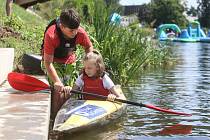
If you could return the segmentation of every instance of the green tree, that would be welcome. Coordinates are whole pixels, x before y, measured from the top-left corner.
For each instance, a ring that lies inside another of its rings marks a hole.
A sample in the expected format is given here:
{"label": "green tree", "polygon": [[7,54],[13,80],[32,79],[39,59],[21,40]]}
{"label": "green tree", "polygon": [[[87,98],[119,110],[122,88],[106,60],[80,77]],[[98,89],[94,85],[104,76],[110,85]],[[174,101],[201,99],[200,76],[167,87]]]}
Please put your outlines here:
{"label": "green tree", "polygon": [[183,14],[185,10],[186,4],[184,3],[180,0],[151,0],[152,12],[153,19],[157,21],[154,24],[155,27],[159,26],[160,24],[173,23],[177,24],[181,26],[185,26],[187,22],[187,21],[184,15]]}
{"label": "green tree", "polygon": [[151,17],[152,13],[151,4],[145,4],[141,5],[141,8],[139,9],[138,16],[139,22],[141,22],[149,24],[153,21],[152,15]]}
{"label": "green tree", "polygon": [[115,5],[119,5],[119,0],[104,0],[104,1],[106,4],[106,6],[110,6],[113,5],[111,6]]}
{"label": "green tree", "polygon": [[198,0],[199,5],[198,6],[198,13],[199,21],[203,27],[205,27],[210,28],[210,1],[208,0]]}
{"label": "green tree", "polygon": [[191,8],[187,10],[187,15],[190,16],[197,16],[198,14],[196,13],[198,13],[196,8],[195,10],[195,8],[191,6]]}

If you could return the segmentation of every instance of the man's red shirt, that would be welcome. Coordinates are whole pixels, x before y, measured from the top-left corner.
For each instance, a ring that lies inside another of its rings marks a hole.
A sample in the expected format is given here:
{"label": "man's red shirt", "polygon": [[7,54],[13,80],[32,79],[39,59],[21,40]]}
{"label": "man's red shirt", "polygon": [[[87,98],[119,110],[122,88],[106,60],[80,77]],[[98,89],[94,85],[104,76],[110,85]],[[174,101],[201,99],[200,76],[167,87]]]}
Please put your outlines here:
{"label": "man's red shirt", "polygon": [[[53,25],[49,27],[45,34],[44,43],[44,53],[45,53],[49,55],[54,55],[54,52],[57,47],[59,47],[60,44],[60,40],[56,30],[56,25]],[[81,27],[80,28],[79,26],[76,40],[76,44],[80,44],[84,49],[88,48],[92,46],[92,44],[85,30]],[[70,64],[75,62],[76,61],[76,57],[75,53],[71,53],[70,55],[64,58],[54,58],[54,62],[62,63],[66,64]]]}

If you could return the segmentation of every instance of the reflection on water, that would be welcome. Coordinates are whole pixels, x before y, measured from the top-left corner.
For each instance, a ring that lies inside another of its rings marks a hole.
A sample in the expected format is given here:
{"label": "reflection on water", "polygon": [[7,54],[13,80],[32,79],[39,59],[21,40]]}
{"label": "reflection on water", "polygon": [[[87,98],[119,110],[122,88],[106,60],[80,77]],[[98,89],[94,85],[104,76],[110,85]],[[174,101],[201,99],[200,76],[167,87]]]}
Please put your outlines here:
{"label": "reflection on water", "polygon": [[[139,85],[131,90],[132,94],[131,99],[138,101],[147,102],[157,105],[157,106],[170,108],[177,111],[190,113],[194,115],[193,116],[188,117],[165,114],[151,110],[140,108],[130,108],[135,111],[130,114],[130,118],[135,123],[138,121],[145,121],[143,127],[139,126],[135,128],[137,130],[142,129],[138,133],[134,133],[126,132],[128,136],[131,135],[143,135],[156,136],[161,134],[157,133],[164,127],[179,123],[185,125],[192,125],[192,133],[188,136],[199,136],[201,135],[210,137],[210,109],[209,111],[210,103],[210,85],[209,87],[210,79],[210,45],[202,44],[194,43],[196,44],[177,44],[177,47],[174,48],[181,62],[172,68],[165,69],[153,70],[141,77]],[[132,123],[127,123],[128,127],[132,127]],[[135,112],[138,111],[139,115],[137,118]],[[132,117],[134,113],[136,117]],[[142,117],[140,113],[144,114]],[[140,115],[142,118],[142,120],[140,120]]]}
{"label": "reflection on water", "polygon": [[[148,138],[152,135],[161,139],[168,136],[173,138],[183,136],[196,137],[198,136],[210,137],[210,62],[210,44],[188,43],[177,43],[174,49],[181,62],[172,68],[166,68],[151,70],[140,77],[139,82],[136,87],[132,87],[125,89],[128,95],[128,99],[137,102],[150,103],[160,107],[169,108],[181,112],[191,113],[193,116],[179,116],[163,113],[149,109],[131,106],[128,107],[126,116],[119,122],[110,124],[104,128],[94,129],[77,136],[77,139],[89,139],[93,140],[102,139],[132,139],[140,137]],[[165,128],[176,125],[176,124],[180,124],[186,127],[191,126],[191,133],[180,134],[162,134],[161,132]],[[74,137],[69,136],[65,136],[64,140],[69,140]]]}
{"label": "reflection on water", "polygon": [[192,132],[192,125],[184,125],[180,124],[176,124],[171,126],[163,128],[160,132],[161,135],[169,135],[184,134],[191,134]]}

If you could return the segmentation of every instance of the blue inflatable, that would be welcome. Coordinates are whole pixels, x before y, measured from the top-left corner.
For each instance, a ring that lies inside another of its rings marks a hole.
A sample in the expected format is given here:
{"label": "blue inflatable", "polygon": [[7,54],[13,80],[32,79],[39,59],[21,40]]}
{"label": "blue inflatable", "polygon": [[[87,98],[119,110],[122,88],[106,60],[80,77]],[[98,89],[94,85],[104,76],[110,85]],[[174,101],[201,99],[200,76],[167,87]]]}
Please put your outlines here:
{"label": "blue inflatable", "polygon": [[114,12],[111,16],[110,21],[110,23],[112,23],[116,25],[119,25],[121,22],[121,16],[119,14],[115,13]]}
{"label": "blue inflatable", "polygon": [[180,31],[180,28],[175,24],[163,24],[158,27],[157,31],[157,35],[160,41],[164,41],[168,40],[182,42],[203,42],[210,43],[210,30],[207,37],[202,29],[201,30],[200,23],[197,21],[195,21],[190,23],[189,24],[187,28],[188,29],[184,29]]}

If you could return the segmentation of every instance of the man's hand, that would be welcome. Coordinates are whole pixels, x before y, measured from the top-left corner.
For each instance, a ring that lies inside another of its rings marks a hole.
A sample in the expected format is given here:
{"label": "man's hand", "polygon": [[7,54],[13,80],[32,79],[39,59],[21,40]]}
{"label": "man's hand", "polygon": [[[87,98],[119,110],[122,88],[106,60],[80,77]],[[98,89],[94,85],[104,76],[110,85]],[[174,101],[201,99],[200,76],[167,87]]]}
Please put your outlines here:
{"label": "man's hand", "polygon": [[68,86],[66,86],[63,88],[63,92],[67,95],[71,95],[71,93],[72,87]]}
{"label": "man's hand", "polygon": [[54,85],[54,89],[55,91],[60,93],[61,92],[63,91],[64,87],[63,83],[61,82],[55,82]]}

